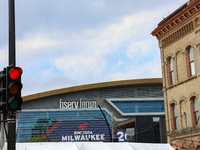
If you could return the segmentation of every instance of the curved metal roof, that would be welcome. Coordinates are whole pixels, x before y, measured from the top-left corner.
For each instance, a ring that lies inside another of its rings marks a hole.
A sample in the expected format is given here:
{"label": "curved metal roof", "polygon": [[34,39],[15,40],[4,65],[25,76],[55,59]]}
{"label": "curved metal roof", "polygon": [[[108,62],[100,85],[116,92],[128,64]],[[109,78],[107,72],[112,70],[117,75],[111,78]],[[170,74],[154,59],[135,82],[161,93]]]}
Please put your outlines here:
{"label": "curved metal roof", "polygon": [[43,92],[30,95],[22,97],[23,101],[27,101],[37,99],[46,97],[51,96],[53,96],[61,94],[74,92],[90,90],[97,89],[109,88],[114,87],[118,87],[135,86],[162,86],[162,78],[147,78],[149,79],[144,79],[126,80],[114,81],[108,82],[96,83],[92,84],[82,85],[78,86],[70,87],[59,89]]}

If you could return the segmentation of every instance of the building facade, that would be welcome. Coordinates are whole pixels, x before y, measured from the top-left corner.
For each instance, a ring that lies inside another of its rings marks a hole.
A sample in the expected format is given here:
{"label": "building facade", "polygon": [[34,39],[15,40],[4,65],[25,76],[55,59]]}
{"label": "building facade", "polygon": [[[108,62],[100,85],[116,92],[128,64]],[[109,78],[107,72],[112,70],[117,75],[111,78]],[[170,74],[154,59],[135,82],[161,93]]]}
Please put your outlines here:
{"label": "building facade", "polygon": [[178,149],[189,148],[191,143],[196,143],[192,145],[195,147],[199,144],[200,136],[200,122],[199,118],[200,98],[200,55],[200,0],[189,0],[189,1],[176,10],[172,14],[165,18],[159,23],[157,28],[152,32],[152,35],[157,37],[161,54],[161,58],[163,86],[164,97],[166,118],[166,128],[168,143],[169,143],[180,148]]}
{"label": "building facade", "polygon": [[39,136],[47,137],[49,141],[57,140],[65,142],[70,141],[99,141],[110,142],[112,137],[113,141],[123,142],[127,141],[134,142],[157,143],[166,143],[164,100],[162,89],[162,78],[156,78],[154,79],[146,79],[130,80],[109,82],[85,85],[66,88],[35,94],[23,97],[22,109],[17,114],[17,142],[23,142],[28,139]]}

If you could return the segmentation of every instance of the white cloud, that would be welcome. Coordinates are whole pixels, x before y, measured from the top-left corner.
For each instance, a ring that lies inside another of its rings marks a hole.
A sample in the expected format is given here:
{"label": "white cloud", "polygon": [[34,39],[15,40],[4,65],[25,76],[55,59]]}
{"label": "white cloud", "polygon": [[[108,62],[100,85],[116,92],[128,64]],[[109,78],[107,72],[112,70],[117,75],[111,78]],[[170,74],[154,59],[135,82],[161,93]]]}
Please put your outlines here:
{"label": "white cloud", "polygon": [[[31,93],[76,85],[118,80],[145,78],[161,77],[161,72],[159,50],[156,38],[151,35],[152,30],[154,30],[161,19],[169,15],[168,11],[172,12],[181,4],[183,0],[177,1],[172,1],[163,6],[164,0],[156,0],[151,2],[144,0],[135,2],[131,1],[123,2],[123,6],[121,1],[105,1],[97,2],[91,1],[78,2],[71,1],[67,3],[63,0],[59,4],[54,0],[47,3],[40,1],[30,1],[22,0],[17,3],[16,23],[17,29],[16,47],[17,57],[17,65],[21,67],[24,71],[23,77],[24,91],[25,95]],[[0,47],[0,65],[6,62],[8,57],[7,52],[7,47]],[[23,5],[24,9],[20,9]],[[6,43],[2,45],[8,45]],[[2,20],[1,14],[0,19]]]}
{"label": "white cloud", "polygon": [[[110,60],[106,60],[105,56],[117,51],[118,51],[117,47],[127,40],[131,39],[135,39],[135,37],[140,37],[139,34],[141,31],[144,32],[148,29],[140,29],[138,32],[134,31],[134,28],[139,28],[144,24],[148,24],[149,20],[143,17],[147,15],[152,16],[156,14],[157,12],[148,13],[142,12],[126,17],[117,23],[107,26],[103,29],[101,28],[88,30],[78,34],[73,34],[70,39],[66,39],[70,45],[70,47],[74,47],[76,49],[71,49],[71,52],[63,52],[60,57],[56,58],[55,62],[57,67],[62,70],[65,69],[74,68],[74,69],[80,65],[84,68],[96,68],[93,66],[98,66],[98,63],[104,62],[104,63]],[[149,46],[152,42],[151,40],[147,41],[143,40],[141,41],[133,41],[130,46],[127,52],[128,56],[132,58],[134,54],[135,46],[140,47],[143,53],[147,53]],[[137,16],[141,16],[142,20]],[[85,55],[86,59],[82,59]],[[137,39],[140,40],[142,39]]]}
{"label": "white cloud", "polygon": [[151,78],[158,78],[162,77],[160,63],[158,63],[155,61],[157,60],[153,61],[147,63],[143,65],[139,65],[138,63],[138,66],[131,68],[125,72],[120,72],[120,71],[114,74],[111,74],[109,75],[111,80],[121,80],[134,79]]}
{"label": "white cloud", "polygon": [[40,72],[41,78],[45,79],[46,78],[51,77],[51,74],[53,74],[53,67],[49,68],[51,69],[41,70]]}
{"label": "white cloud", "polygon": [[[150,13],[146,12],[139,12],[132,15],[123,17],[121,20],[107,26],[100,26],[97,28],[84,30],[78,33],[72,33],[66,34],[60,31],[61,30],[35,33],[30,33],[22,39],[17,41],[17,47],[21,56],[23,55],[23,59],[27,61],[27,64],[23,64],[25,70],[34,72],[35,78],[31,79],[35,81],[39,76],[41,79],[41,83],[33,82],[41,87],[47,89],[40,84],[43,83],[49,87],[51,87],[48,83],[54,84],[54,88],[62,84],[64,88],[65,82],[56,82],[56,79],[49,83],[48,80],[60,75],[55,73],[53,67],[55,67],[66,75],[62,80],[69,79],[68,83],[75,84],[73,83],[86,84],[96,82],[115,80],[119,80],[139,78],[147,76],[146,74],[142,75],[148,67],[144,66],[138,66],[137,68],[125,63],[126,59],[130,58],[133,59],[135,55],[139,58],[150,52],[149,49],[153,41],[149,38],[142,39],[145,36],[151,36],[149,31],[153,23],[149,23],[149,19],[144,16],[148,15],[150,19],[152,17],[157,13],[155,10]],[[121,53],[122,51],[127,58],[120,58],[111,65],[107,64],[113,59],[115,59],[112,53]],[[46,61],[52,65],[47,68],[42,69],[41,65]],[[126,46],[121,49],[117,48],[123,43],[129,40],[129,46]],[[154,72],[148,71],[149,76],[158,75],[158,69]],[[138,53],[137,48],[141,48],[141,52]]]}
{"label": "white cloud", "polygon": [[5,48],[0,49],[0,64],[6,64],[7,61],[8,63],[8,47],[3,47]]}
{"label": "white cloud", "polygon": [[105,68],[106,64],[105,60],[102,60],[97,57],[96,57],[93,55],[90,56],[78,54],[78,55],[69,56],[65,56],[61,58],[55,60],[55,64],[59,69],[64,71],[69,75],[75,79],[77,79],[92,80],[88,78],[90,75],[94,75],[95,76],[102,73],[104,68]]}
{"label": "white cloud", "polygon": [[120,67],[120,65],[125,64],[121,59],[119,59],[117,64],[115,65],[119,65]]}
{"label": "white cloud", "polygon": [[38,51],[44,48],[49,48],[47,47],[55,46],[60,44],[60,42],[54,39],[51,39],[50,36],[48,36],[43,33],[36,33],[38,34],[34,35],[35,34],[27,36],[22,40],[18,40],[17,43],[17,47],[23,54],[24,52],[28,53],[32,51]]}
{"label": "white cloud", "polygon": [[132,59],[134,58],[135,60],[135,56],[139,57],[143,57],[153,52],[154,51],[155,53],[155,49],[150,48],[153,46],[154,40],[153,42],[152,38],[146,38],[146,40],[143,40],[135,42],[131,42],[129,46],[128,44],[128,50],[126,51],[127,57],[130,57],[128,58]]}

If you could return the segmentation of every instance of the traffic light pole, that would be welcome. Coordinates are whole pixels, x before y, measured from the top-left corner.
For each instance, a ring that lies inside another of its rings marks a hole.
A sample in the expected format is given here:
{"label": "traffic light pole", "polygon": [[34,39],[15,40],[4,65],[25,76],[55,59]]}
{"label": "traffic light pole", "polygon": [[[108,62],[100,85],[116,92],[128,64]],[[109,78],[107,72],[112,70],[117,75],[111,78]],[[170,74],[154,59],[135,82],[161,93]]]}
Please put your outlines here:
{"label": "traffic light pole", "polygon": [[14,112],[8,112],[8,117],[7,121],[8,125],[8,137],[7,141],[8,139],[7,144],[8,144],[7,147],[8,150],[15,150],[16,148],[15,149],[16,141],[16,113]]}
{"label": "traffic light pole", "polygon": [[3,149],[4,143],[4,121],[3,123],[4,119],[4,115],[5,114],[1,113],[1,122],[2,120],[1,125],[1,149]]}
{"label": "traffic light pole", "polygon": [[[9,66],[13,65],[14,66],[16,65],[15,54],[15,9],[14,0],[9,0]],[[16,117],[15,112],[11,111],[8,111],[7,121],[8,125],[8,133],[7,146],[7,150],[15,150],[16,140]]]}
{"label": "traffic light pole", "polygon": [[9,0],[9,65],[13,65],[14,66],[16,65],[15,52],[15,7],[14,0]]}

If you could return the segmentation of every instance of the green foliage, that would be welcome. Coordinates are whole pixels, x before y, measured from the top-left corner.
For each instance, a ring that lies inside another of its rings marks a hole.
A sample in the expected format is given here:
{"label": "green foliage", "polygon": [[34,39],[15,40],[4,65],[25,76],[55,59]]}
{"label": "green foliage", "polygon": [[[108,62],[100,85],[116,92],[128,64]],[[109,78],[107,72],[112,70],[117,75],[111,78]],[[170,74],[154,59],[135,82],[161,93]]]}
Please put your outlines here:
{"label": "green foliage", "polygon": [[[41,136],[35,137],[34,137],[30,139],[25,138],[24,142],[23,140],[24,143],[31,142],[48,142],[48,139],[45,137],[44,137],[43,133]],[[54,140],[51,142],[59,142],[59,140]]]}
{"label": "green foliage", "polygon": [[57,138],[56,140],[52,140],[52,142],[60,142]]}

